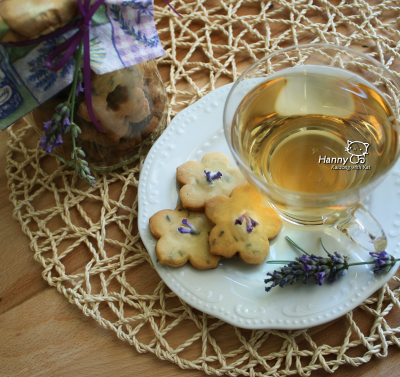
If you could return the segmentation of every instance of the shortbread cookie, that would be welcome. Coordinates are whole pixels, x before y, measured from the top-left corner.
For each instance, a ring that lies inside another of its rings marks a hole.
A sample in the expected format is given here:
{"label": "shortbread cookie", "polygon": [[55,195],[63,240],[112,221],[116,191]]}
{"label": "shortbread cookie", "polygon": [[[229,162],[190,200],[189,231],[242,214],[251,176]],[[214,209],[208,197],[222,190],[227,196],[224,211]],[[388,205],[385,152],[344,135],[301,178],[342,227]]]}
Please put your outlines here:
{"label": "shortbread cookie", "polygon": [[217,267],[220,257],[215,255],[210,254],[208,242],[210,230],[212,229],[213,225],[209,219],[202,213],[194,213],[184,208],[180,205],[174,210],[163,210],[158,212],[151,217],[149,221],[151,234],[158,239],[156,246],[156,255],[161,264],[173,267],[178,267],[183,265],[189,261],[194,268],[201,269],[209,269]]}
{"label": "shortbread cookie", "polygon": [[201,162],[193,161],[189,161],[185,163],[177,168],[177,180],[183,186],[180,191],[180,196],[183,207],[195,211],[204,211],[204,203],[211,198],[217,195],[224,195],[229,196],[235,186],[246,183],[245,179],[238,168],[231,167],[230,160],[223,154],[219,152],[205,154]]}
{"label": "shortbread cookie", "polygon": [[[143,120],[151,114],[148,100],[143,90],[143,75],[140,68],[127,68],[102,75],[93,74],[92,81],[92,104],[94,115],[104,129],[106,137],[112,139],[113,142],[118,143],[121,138],[126,138],[130,131],[130,123],[136,123]],[[85,101],[82,101],[78,108],[77,114],[84,120],[90,123],[92,120],[89,114]]]}
{"label": "shortbread cookie", "polygon": [[244,262],[252,264],[261,264],[269,252],[269,240],[277,236],[281,228],[282,220],[278,214],[273,208],[262,205],[262,196],[248,184],[244,184],[237,187],[233,190],[229,198],[225,196],[221,195],[214,197],[205,203],[205,212],[207,217],[216,224],[211,231],[209,239],[210,251],[213,254],[229,258],[238,253],[239,256]]}
{"label": "shortbread cookie", "polygon": [[130,87],[128,88],[138,87],[143,88],[143,73],[139,65],[135,66],[129,67],[119,70],[99,75],[92,72],[92,80],[91,84],[92,94],[96,96],[105,93],[110,93],[114,91],[118,85]]}
{"label": "shortbread cookie", "polygon": [[[138,121],[143,119],[150,114],[148,102],[144,95],[143,89],[135,88],[129,89],[126,87],[117,86],[114,92],[108,93],[105,92],[99,95],[92,97],[92,104],[94,113],[101,125],[105,129],[105,133],[109,137],[113,138],[117,141],[129,132],[129,122],[134,120]],[[79,106],[77,114],[83,119],[90,123],[91,119],[85,102],[83,101]],[[113,100],[111,103],[110,98]]]}

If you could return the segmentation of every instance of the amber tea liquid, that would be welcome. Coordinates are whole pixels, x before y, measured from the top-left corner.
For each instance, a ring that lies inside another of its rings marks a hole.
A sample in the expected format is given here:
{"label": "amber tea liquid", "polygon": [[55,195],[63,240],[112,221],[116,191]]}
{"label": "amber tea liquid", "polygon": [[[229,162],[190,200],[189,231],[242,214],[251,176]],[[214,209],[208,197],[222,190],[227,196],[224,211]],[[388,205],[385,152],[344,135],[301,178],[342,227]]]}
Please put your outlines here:
{"label": "amber tea liquid", "polygon": [[[242,101],[236,112],[233,122],[232,132],[237,134],[232,139],[234,148],[253,173],[277,188],[299,193],[314,194],[324,194],[324,202],[316,202],[311,195],[305,201],[304,196],[283,194],[274,197],[273,190],[267,192],[270,201],[286,219],[295,223],[308,225],[321,224],[330,216],[337,216],[341,211],[354,205],[359,200],[358,191],[348,191],[368,182],[388,168],[398,155],[399,127],[391,108],[381,93],[359,76],[337,68],[320,66],[301,66],[284,70],[273,75],[250,91]],[[331,193],[335,193],[335,199],[328,203]],[[339,205],[336,199],[339,194]]]}
{"label": "amber tea liquid", "polygon": [[391,108],[383,97],[375,88],[360,77],[336,68],[316,66],[302,66],[284,70],[254,88],[242,101],[235,115],[233,128],[239,133],[238,144],[234,147],[254,173],[268,182],[281,188],[304,193],[328,193],[348,190],[370,180],[389,165],[396,158],[399,137],[397,124]]}

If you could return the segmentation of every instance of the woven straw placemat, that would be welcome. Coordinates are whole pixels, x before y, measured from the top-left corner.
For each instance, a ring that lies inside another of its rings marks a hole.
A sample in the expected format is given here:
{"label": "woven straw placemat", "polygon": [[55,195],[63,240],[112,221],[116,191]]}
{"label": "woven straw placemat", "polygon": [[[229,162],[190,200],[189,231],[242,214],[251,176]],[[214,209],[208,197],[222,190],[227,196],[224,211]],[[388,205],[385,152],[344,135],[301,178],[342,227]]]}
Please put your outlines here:
{"label": "woven straw placemat", "polygon": [[[55,158],[46,155],[37,146],[37,136],[30,126],[22,123],[9,129],[7,175],[15,216],[30,239],[35,259],[43,265],[43,278],[86,314],[141,352],[151,352],[161,359],[178,364],[181,368],[202,370],[209,374],[237,376],[275,376],[299,374],[306,377],[319,368],[332,372],[344,364],[356,366],[368,362],[373,356],[386,357],[390,345],[399,345],[399,280],[397,276],[358,308],[346,315],[346,326],[336,329],[334,335],[313,329],[294,331],[252,331],[236,328],[196,310],[179,300],[158,277],[137,232],[137,185],[143,161],[98,178],[98,184],[92,189],[80,181],[70,169],[59,165]],[[158,61],[170,97],[169,118],[214,89],[236,79],[244,67],[272,51],[295,44],[315,42],[333,43],[358,49],[378,59],[390,69],[396,70],[400,49],[399,17],[400,5],[394,1],[370,2],[360,0],[348,1],[223,1],[175,1],[171,3],[184,18],[179,17],[160,2],[156,2],[155,19],[167,55]]]}

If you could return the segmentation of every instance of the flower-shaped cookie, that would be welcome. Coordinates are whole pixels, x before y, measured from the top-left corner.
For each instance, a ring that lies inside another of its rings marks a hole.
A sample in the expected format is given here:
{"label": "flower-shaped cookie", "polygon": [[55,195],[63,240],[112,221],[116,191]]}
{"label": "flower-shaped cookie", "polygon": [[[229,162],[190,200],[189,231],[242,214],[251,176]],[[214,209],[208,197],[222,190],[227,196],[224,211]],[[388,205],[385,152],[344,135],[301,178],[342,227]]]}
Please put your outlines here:
{"label": "flower-shaped cookie", "polygon": [[161,264],[173,267],[178,267],[183,265],[189,261],[194,268],[201,269],[209,269],[217,267],[220,257],[210,253],[208,243],[210,230],[212,229],[213,225],[207,217],[202,213],[195,213],[183,208],[179,205],[175,210],[163,210],[158,212],[151,217],[149,221],[151,234],[158,239],[156,246],[156,255]]}
{"label": "flower-shaped cookie", "polygon": [[233,189],[238,185],[246,183],[245,179],[238,169],[231,167],[230,160],[223,154],[219,152],[205,154],[201,162],[193,161],[189,161],[185,163],[177,168],[177,179],[182,186],[180,192],[180,196],[183,207],[195,211],[204,211],[204,203],[211,198],[217,195],[224,195],[229,196]]}
{"label": "flower-shaped cookie", "polygon": [[[135,88],[130,89],[125,86],[117,86],[113,92],[109,93],[104,93],[100,95],[92,97],[92,104],[94,113],[96,117],[109,136],[119,139],[127,133],[129,128],[129,122],[140,118],[140,120],[149,115],[150,113],[148,102],[144,95],[143,89]],[[89,122],[91,121],[85,102],[81,102],[78,111],[78,115],[85,120]]]}
{"label": "flower-shaped cookie", "polygon": [[[101,75],[94,75],[92,82],[92,103],[94,114],[104,129],[107,137],[112,139],[117,143],[121,138],[126,136],[129,132],[129,127],[130,123],[137,123],[150,115],[150,110],[148,101],[143,90],[143,76],[140,69],[123,69],[123,70]],[[92,121],[89,115],[86,104],[83,100],[79,107],[77,113],[80,117],[88,122]]]}
{"label": "flower-shaped cookie", "polygon": [[210,249],[211,253],[229,258],[238,253],[239,256],[244,262],[252,264],[261,264],[269,252],[269,239],[275,238],[281,229],[282,220],[278,214],[273,208],[262,205],[262,196],[248,184],[244,184],[237,187],[233,190],[229,198],[221,195],[214,197],[206,202],[205,207],[205,212],[207,217],[216,224],[211,231],[209,239]]}

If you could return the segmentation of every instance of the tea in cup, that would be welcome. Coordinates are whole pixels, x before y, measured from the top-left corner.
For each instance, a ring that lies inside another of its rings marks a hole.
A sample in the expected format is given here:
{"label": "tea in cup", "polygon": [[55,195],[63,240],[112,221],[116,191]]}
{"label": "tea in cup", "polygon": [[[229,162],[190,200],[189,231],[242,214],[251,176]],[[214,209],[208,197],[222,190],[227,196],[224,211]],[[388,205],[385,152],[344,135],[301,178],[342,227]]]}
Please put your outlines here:
{"label": "tea in cup", "polygon": [[373,216],[360,204],[360,200],[370,193],[382,180],[399,156],[398,99],[400,88],[394,75],[377,61],[359,52],[338,46],[317,44],[291,47],[272,53],[251,66],[243,73],[231,89],[224,110],[224,123],[226,138],[239,167],[251,184],[261,192],[286,220],[299,225],[331,225],[342,231],[362,247],[372,251],[384,250],[386,246],[385,234]]}

